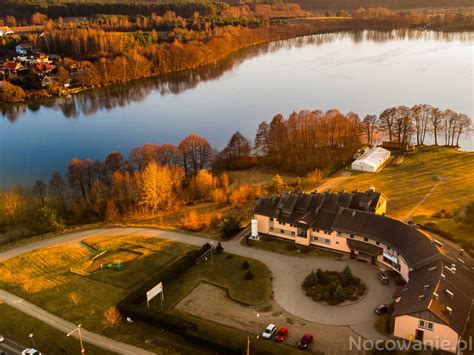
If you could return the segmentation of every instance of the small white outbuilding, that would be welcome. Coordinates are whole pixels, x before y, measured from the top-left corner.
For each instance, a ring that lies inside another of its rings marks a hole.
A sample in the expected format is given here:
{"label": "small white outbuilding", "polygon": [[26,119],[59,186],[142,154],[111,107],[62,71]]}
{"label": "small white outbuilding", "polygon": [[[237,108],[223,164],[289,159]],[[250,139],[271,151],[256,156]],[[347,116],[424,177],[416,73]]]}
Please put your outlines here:
{"label": "small white outbuilding", "polygon": [[376,172],[390,157],[390,151],[380,147],[376,147],[367,151],[352,163],[351,168],[354,170],[368,172]]}

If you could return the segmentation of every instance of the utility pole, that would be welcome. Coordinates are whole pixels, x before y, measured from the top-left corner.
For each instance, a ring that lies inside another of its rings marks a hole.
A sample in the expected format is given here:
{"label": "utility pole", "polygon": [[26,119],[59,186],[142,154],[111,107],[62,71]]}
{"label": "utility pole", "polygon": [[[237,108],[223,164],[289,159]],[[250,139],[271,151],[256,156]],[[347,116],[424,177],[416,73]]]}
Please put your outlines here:
{"label": "utility pole", "polygon": [[246,355],[250,355],[250,343],[249,336],[247,336],[247,350]]}
{"label": "utility pole", "polygon": [[211,266],[213,263],[213,246],[214,242],[210,242],[211,247],[211,251],[209,252],[211,252],[210,257],[211,255]]}
{"label": "utility pole", "polygon": [[80,343],[81,350],[81,354],[85,354],[86,353],[84,348],[83,345],[81,330],[81,324],[79,324],[76,328],[66,335],[69,337],[76,332],[78,332]]}

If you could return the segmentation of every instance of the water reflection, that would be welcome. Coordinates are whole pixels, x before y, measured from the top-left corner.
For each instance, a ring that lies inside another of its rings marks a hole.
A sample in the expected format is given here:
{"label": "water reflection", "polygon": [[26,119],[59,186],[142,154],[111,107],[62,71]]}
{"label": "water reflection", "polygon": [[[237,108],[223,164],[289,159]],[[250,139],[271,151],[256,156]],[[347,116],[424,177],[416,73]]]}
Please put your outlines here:
{"label": "water reflection", "polygon": [[395,30],[391,31],[375,31],[343,32],[315,35],[274,42],[242,50],[216,63],[193,70],[178,73],[158,78],[151,78],[133,81],[126,83],[97,89],[89,90],[76,94],[25,104],[0,106],[0,112],[5,119],[14,122],[28,111],[37,111],[43,106],[62,112],[65,118],[73,119],[83,116],[90,116],[101,110],[111,110],[118,107],[124,107],[132,103],[142,101],[153,92],[157,92],[162,96],[170,94],[176,95],[197,87],[201,83],[217,79],[238,66],[245,60],[282,49],[300,48],[309,45],[318,46],[335,41],[348,40],[356,44],[367,42],[383,43],[394,40],[414,40],[456,42],[467,43],[474,41],[474,32],[445,32],[402,30]]}

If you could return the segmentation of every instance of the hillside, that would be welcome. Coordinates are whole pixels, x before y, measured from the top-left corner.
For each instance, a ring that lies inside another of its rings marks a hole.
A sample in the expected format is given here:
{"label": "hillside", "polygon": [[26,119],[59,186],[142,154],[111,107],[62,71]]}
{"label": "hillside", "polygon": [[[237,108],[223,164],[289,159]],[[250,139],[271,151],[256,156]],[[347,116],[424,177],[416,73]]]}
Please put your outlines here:
{"label": "hillside", "polygon": [[474,152],[461,152],[454,148],[438,147],[422,147],[411,153],[407,153],[402,164],[398,166],[390,164],[377,174],[357,172],[346,170],[341,171],[323,183],[318,189],[320,191],[330,189],[334,191],[342,190],[351,191],[356,189],[364,190],[371,186],[385,194],[389,200],[387,213],[391,216],[407,220],[415,216],[425,215],[429,216],[443,209],[450,212],[470,201],[474,201]]}

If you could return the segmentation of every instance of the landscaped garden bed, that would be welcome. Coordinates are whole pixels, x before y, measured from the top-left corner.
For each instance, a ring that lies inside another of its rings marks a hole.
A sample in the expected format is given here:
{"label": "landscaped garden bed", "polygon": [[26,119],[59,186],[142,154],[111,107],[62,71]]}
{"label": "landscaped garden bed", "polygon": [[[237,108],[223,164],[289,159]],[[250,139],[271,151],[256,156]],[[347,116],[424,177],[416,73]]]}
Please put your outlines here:
{"label": "landscaped garden bed", "polygon": [[305,279],[302,284],[302,286],[307,296],[318,302],[324,302],[330,305],[336,305],[345,302],[355,302],[366,293],[367,289],[366,285],[357,277],[353,275],[349,266],[346,266],[342,272],[323,270],[312,271]]}

